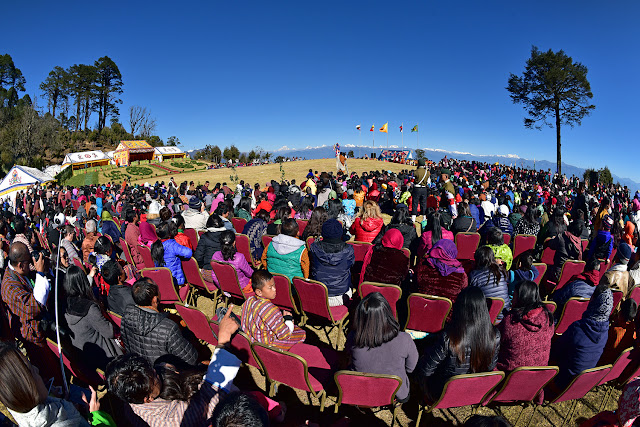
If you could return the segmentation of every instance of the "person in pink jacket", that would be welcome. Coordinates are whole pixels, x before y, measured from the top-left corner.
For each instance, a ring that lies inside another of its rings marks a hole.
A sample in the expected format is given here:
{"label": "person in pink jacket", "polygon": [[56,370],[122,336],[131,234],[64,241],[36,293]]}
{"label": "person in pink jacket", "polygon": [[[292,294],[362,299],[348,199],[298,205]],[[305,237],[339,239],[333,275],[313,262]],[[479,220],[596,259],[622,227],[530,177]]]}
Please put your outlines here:
{"label": "person in pink jacket", "polygon": [[[253,290],[251,286],[251,277],[254,271],[242,253],[237,252],[235,241],[235,232],[227,230],[220,234],[220,238],[221,250],[214,253],[212,257],[212,261],[221,261],[231,264],[236,269],[239,283],[245,294],[253,294]],[[212,276],[214,282],[219,288],[219,283],[214,273]]]}

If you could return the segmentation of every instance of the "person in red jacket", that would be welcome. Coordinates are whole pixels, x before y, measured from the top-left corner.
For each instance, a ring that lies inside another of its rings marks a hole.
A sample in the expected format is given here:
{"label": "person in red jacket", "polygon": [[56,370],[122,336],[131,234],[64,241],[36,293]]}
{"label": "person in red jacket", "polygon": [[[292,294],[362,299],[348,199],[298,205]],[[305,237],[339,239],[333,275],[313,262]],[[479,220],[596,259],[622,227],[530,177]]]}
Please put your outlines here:
{"label": "person in red jacket", "polygon": [[350,229],[350,233],[355,236],[355,241],[368,242],[372,242],[381,230],[384,224],[380,208],[380,206],[375,202],[368,200],[363,203],[363,207],[359,215],[355,220]]}

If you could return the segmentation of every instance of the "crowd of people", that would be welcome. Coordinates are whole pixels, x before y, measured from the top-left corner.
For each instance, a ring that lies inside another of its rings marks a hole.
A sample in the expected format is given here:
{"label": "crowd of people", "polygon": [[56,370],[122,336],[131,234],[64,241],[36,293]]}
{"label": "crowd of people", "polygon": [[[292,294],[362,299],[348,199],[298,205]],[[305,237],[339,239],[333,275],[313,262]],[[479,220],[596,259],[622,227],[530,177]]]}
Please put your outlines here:
{"label": "crowd of people", "polygon": [[[309,331],[299,325],[299,317],[273,303],[276,295],[275,275],[316,280],[326,286],[329,306],[348,310],[352,320],[343,351],[339,352],[342,367],[366,373],[398,375],[403,381],[394,398],[400,403],[425,395],[436,400],[452,375],[500,370],[510,372],[522,366],[559,366],[559,373],[538,400],[558,394],[583,370],[614,362],[623,350],[635,346],[640,323],[633,291],[640,282],[640,264],[636,257],[640,211],[640,195],[620,186],[588,185],[576,178],[527,169],[444,158],[439,164],[420,159],[416,168],[395,173],[384,171],[333,173],[310,170],[302,180],[235,185],[158,182],[152,185],[109,184],[76,188],[56,185],[29,188],[2,202],[0,217],[0,266],[3,275],[1,289],[0,399],[19,425],[115,425],[117,419],[125,425],[266,425],[284,420],[287,406],[255,391],[241,390],[232,383],[241,365],[229,343],[239,329],[255,341],[286,351],[305,344]],[[193,257],[209,287],[221,287],[211,264],[226,263],[234,267],[245,300],[235,315],[232,306],[219,314],[218,347],[203,347],[171,308],[162,304],[158,284],[140,275],[139,266],[169,268],[179,297],[186,301],[191,289],[181,263]],[[122,401],[124,410],[116,414],[102,411],[94,390],[73,402],[50,386],[61,382],[58,355],[48,349],[47,340],[57,335],[88,369],[103,371],[108,393]],[[405,301],[393,307],[378,291],[359,298],[357,287],[366,281],[400,286],[404,299],[413,292],[447,298],[453,303],[442,332],[435,334],[402,329]],[[616,425],[630,425],[640,413],[638,381],[632,381],[623,390],[624,407],[610,417]],[[590,299],[584,314],[561,335],[554,337],[554,329],[567,301],[575,297]],[[460,233],[481,235],[473,259],[459,260],[456,238]],[[554,290],[567,261],[585,261],[584,271],[570,278],[560,290]],[[514,257],[512,241],[520,234],[535,236],[535,245]],[[543,278],[536,267],[548,247],[555,253]],[[489,312],[486,298],[501,298],[505,304],[494,320]],[[235,245],[239,233],[247,235],[251,251],[243,253]],[[357,257],[351,241],[370,243],[364,257]],[[145,252],[149,251],[153,266],[145,265]],[[554,313],[544,301],[556,302]],[[108,312],[121,316],[120,326]]]}

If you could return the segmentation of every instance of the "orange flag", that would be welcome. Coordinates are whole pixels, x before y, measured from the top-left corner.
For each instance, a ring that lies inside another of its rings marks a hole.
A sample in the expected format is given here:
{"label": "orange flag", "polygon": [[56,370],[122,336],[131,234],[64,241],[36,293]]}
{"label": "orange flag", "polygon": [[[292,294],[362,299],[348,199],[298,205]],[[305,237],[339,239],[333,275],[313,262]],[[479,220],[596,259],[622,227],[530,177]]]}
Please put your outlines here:
{"label": "orange flag", "polygon": [[388,122],[386,123],[380,128],[380,132],[387,133],[388,133]]}

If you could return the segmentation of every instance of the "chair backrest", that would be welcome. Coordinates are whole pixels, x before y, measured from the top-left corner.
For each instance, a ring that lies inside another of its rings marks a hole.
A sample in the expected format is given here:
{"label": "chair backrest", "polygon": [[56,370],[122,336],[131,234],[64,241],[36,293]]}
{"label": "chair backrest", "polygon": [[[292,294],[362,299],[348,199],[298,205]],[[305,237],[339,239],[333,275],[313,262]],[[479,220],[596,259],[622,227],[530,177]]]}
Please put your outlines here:
{"label": "chair backrest", "polygon": [[73,258],[73,263],[78,267],[86,274],[86,269],[81,259],[77,258]]}
{"label": "chair backrest", "polygon": [[203,234],[204,234],[208,231],[206,230],[198,230],[197,232],[198,240],[199,242],[199,240]]}
{"label": "chair backrest", "polygon": [[358,295],[362,298],[371,293],[376,292],[380,292],[385,299],[387,300],[396,319],[398,318],[397,313],[397,304],[402,296],[402,291],[400,287],[396,285],[371,282],[365,281],[358,286]]}
{"label": "chair backrest", "polygon": [[119,240],[121,248],[123,250],[126,262],[135,268],[135,263],[132,257],[128,243],[122,238],[119,239]]}
{"label": "chair backrest", "polygon": [[302,277],[294,277],[292,282],[300,301],[301,306],[300,308],[302,312],[315,315],[329,320],[333,322],[333,317],[330,310],[328,300],[328,291],[326,286],[320,282],[314,280],[301,278]]}
{"label": "chair backrest", "polygon": [[271,242],[275,236],[266,234],[262,236],[262,243],[265,249],[266,251],[266,249]]}
{"label": "chair backrest", "polygon": [[316,239],[316,238],[312,236],[308,236],[306,240],[306,247],[309,251],[310,246]]}
{"label": "chair backrest", "polygon": [[104,381],[96,371],[93,371],[89,368],[82,365],[82,357],[74,357],[67,352],[63,346],[61,354],[59,353],[57,343],[49,338],[47,338],[47,347],[54,353],[55,357],[61,357],[65,366],[73,376],[85,383],[97,389]]}
{"label": "chair backrest", "polygon": [[151,255],[151,253],[150,248],[145,245],[138,245],[138,251],[140,254],[143,260],[144,264],[144,268],[151,268],[155,267],[155,264]]}
{"label": "chair backrest", "polygon": [[122,317],[122,316],[114,312],[110,311],[107,312],[111,320],[114,324],[120,328],[121,327]]}
{"label": "chair backrest", "polygon": [[554,292],[557,291],[565,286],[573,276],[583,273],[586,263],[585,261],[571,260],[567,260],[562,267],[560,277],[554,290]]}
{"label": "chair backrest", "polygon": [[[233,336],[230,345],[233,354],[237,356],[243,363],[256,368],[262,373],[262,369],[255,357],[250,338],[242,331],[238,330]],[[216,341],[219,331],[219,322],[211,320],[210,324],[212,331],[216,337]]]}
{"label": "chair backrest", "polygon": [[612,290],[613,303],[611,311],[611,315],[615,311],[622,300],[623,299],[623,295],[622,291],[616,290]]}
{"label": "chair backrest", "polygon": [[537,237],[534,235],[519,234],[514,237],[513,248],[513,258],[516,258],[525,251],[534,249],[535,247]]}
{"label": "chair backrest", "polygon": [[302,235],[305,229],[308,224],[308,220],[302,219],[296,219],[296,221],[299,227],[299,231],[300,235]]}
{"label": "chair backrest", "polygon": [[236,250],[244,255],[247,262],[251,264],[253,258],[252,257],[249,240],[248,236],[244,234],[236,234]]}
{"label": "chair backrest", "polygon": [[393,375],[374,374],[343,370],[335,373],[334,377],[338,390],[338,405],[343,404],[354,405],[364,407],[377,407],[390,405],[394,404],[395,395],[402,383],[401,377]]}
{"label": "chair backrest", "polygon": [[276,273],[272,273],[274,280],[276,288],[276,297],[271,302],[282,309],[288,310],[292,312],[299,313],[298,309],[295,303],[291,286],[291,282],[290,282],[288,277],[284,275]]}
{"label": "chair backrest", "polygon": [[242,233],[247,222],[244,218],[234,217],[235,218],[231,218],[231,221],[236,233]]}
{"label": "chair backrest", "polygon": [[555,254],[556,250],[555,250],[550,247],[546,245],[545,246],[543,250],[541,258],[541,262],[549,266],[553,265],[554,263]]}
{"label": "chair backrest", "polygon": [[416,293],[413,293],[408,296],[407,302],[408,308],[408,317],[404,329],[408,329],[421,331],[429,333],[436,333],[442,330],[453,303],[447,298]]}
{"label": "chair backrest", "polygon": [[589,301],[588,299],[573,297],[568,300],[564,307],[558,322],[555,328],[555,334],[563,334],[572,323],[582,318],[583,313],[586,311]]}
{"label": "chair backrest", "polygon": [[616,380],[621,376],[627,367],[631,364],[632,360],[632,355],[633,347],[626,349],[621,353],[613,364],[611,369],[603,378],[598,385],[602,385],[606,383],[611,381]]}
{"label": "chair backrest", "polygon": [[503,238],[504,244],[509,245],[511,240],[511,235],[507,233],[503,233]]}
{"label": "chair backrest", "polygon": [[540,285],[542,279],[546,273],[548,267],[547,264],[541,263],[534,263],[533,265],[538,271],[538,275],[534,281],[537,285]]}
{"label": "chair backrest", "polygon": [[640,285],[636,286],[634,286],[629,295],[629,298],[633,299],[639,306],[640,304]]}
{"label": "chair backrest", "polygon": [[175,307],[178,313],[186,323],[187,327],[197,338],[215,346],[217,345],[217,340],[213,333],[206,315],[201,311],[194,307],[188,307],[180,303],[175,303]]}
{"label": "chair backrest", "polygon": [[185,228],[183,232],[186,236],[190,239],[194,249],[195,249],[199,241],[199,235],[196,229],[192,228]]}
{"label": "chair backrest", "polygon": [[587,239],[581,239],[581,243],[583,254],[586,251],[589,243],[589,240]]}
{"label": "chair backrest", "polygon": [[544,301],[543,303],[549,311],[553,314],[554,314],[557,308],[557,306],[555,302],[551,301]]}
{"label": "chair backrest", "polygon": [[201,272],[196,260],[193,257],[187,260],[182,260],[181,263],[182,269],[185,276],[186,282],[193,286],[197,288],[206,290],[210,293],[214,293],[219,289],[212,283],[208,282],[203,279]]}
{"label": "chair backrest", "polygon": [[478,404],[484,401],[486,397],[502,380],[505,374],[501,371],[494,371],[492,372],[457,375],[450,378],[445,385],[439,399],[430,407],[433,409],[442,409],[466,406]]}
{"label": "chair backrest", "polygon": [[486,298],[487,305],[489,312],[491,322],[495,324],[498,318],[504,307],[505,301],[501,298],[496,298],[492,297],[490,298]]}
{"label": "chair backrest", "polygon": [[253,345],[253,349],[266,377],[271,381],[276,381],[292,388],[309,392],[314,392],[309,379],[308,367],[306,361],[301,357],[292,353],[275,348],[256,341]]}
{"label": "chair backrest", "polygon": [[245,299],[245,296],[239,283],[237,272],[234,266],[226,262],[212,260],[211,263],[212,270],[216,277],[221,291],[226,292],[235,297]]}
{"label": "chair backrest", "polygon": [[364,261],[364,259],[372,244],[367,242],[352,241],[347,243],[353,246],[354,250],[355,262],[360,262]]}
{"label": "chair backrest", "polygon": [[550,403],[562,402],[570,400],[581,399],[592,389],[600,383],[604,377],[608,374],[611,369],[612,365],[606,365],[582,371],[579,375],[574,378],[567,388],[563,391],[554,399]]}
{"label": "chair backrest", "polygon": [[480,242],[481,237],[479,233],[473,232],[460,232],[455,235],[455,243],[458,251],[457,260],[469,260],[474,259],[475,253],[477,249]]}
{"label": "chair backrest", "polygon": [[500,389],[485,403],[504,402],[510,403],[517,402],[531,402],[537,395],[557,374],[560,369],[556,366],[542,366],[538,367],[520,367],[511,372],[503,383]]}
{"label": "chair backrest", "polygon": [[141,271],[142,277],[149,278],[155,282],[159,289],[160,297],[160,303],[165,304],[172,304],[176,302],[182,302],[182,301],[173,283],[173,278],[170,270],[165,267],[160,267],[156,268],[146,268]]}

